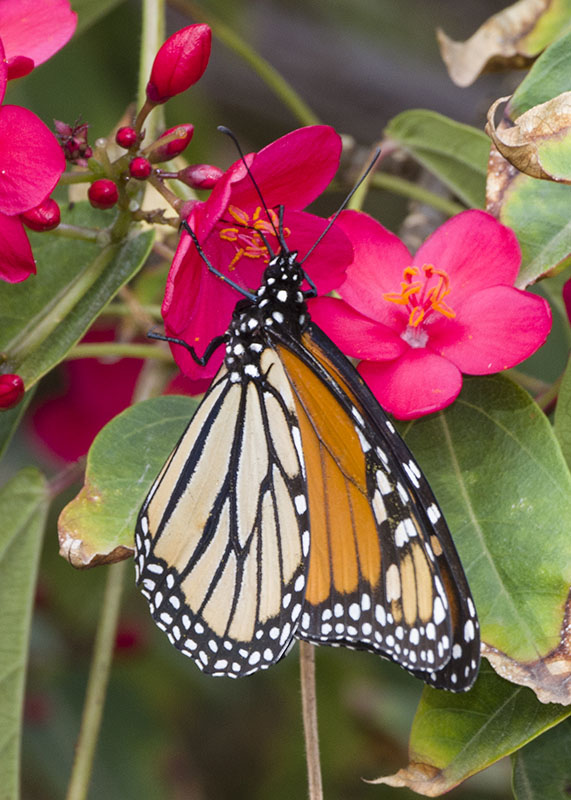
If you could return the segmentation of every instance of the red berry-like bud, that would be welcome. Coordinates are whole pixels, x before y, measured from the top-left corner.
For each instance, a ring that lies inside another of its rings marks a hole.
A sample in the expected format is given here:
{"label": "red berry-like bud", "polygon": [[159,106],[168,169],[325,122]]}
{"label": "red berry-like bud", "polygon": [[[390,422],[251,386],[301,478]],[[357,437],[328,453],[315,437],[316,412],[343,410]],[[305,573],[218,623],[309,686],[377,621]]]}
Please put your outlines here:
{"label": "red berry-like bud", "polygon": [[137,143],[139,137],[136,131],[132,127],[126,126],[119,129],[118,130],[115,137],[116,143],[124,149],[128,149]]}
{"label": "red berry-like bud", "polygon": [[212,189],[223,174],[222,170],[216,166],[205,164],[192,165],[181,170],[177,173],[177,178],[190,187],[197,189]]}
{"label": "red berry-like bud", "polygon": [[90,204],[94,207],[100,209],[108,209],[114,206],[118,199],[118,189],[115,183],[109,179],[98,179],[92,183],[88,190],[88,196]]}
{"label": "red berry-like bud", "polygon": [[129,163],[129,171],[131,176],[139,180],[144,180],[148,178],[152,171],[152,167],[149,161],[143,157],[136,157]]}
{"label": "red berry-like bud", "polygon": [[25,388],[21,376],[14,374],[2,374],[0,377],[0,410],[7,410],[17,405],[21,400],[25,393]]}
{"label": "red berry-like bud", "polygon": [[[154,163],[168,160],[181,154],[191,141],[194,131],[194,126],[191,124],[182,124],[164,132],[157,141],[155,146],[149,154],[149,160]],[[172,139],[164,144],[160,144],[161,140],[168,137]]]}
{"label": "red berry-like bud", "polygon": [[20,219],[29,229],[40,232],[51,230],[57,227],[61,220],[60,208],[55,200],[51,198],[48,198],[39,205],[21,214]]}
{"label": "red berry-like bud", "polygon": [[161,104],[165,102],[171,97],[184,91],[199,80],[204,72],[210,56],[211,44],[211,30],[207,25],[195,24],[178,31],[166,40],[159,50],[154,61],[149,82],[146,89],[147,97],[152,104]]}

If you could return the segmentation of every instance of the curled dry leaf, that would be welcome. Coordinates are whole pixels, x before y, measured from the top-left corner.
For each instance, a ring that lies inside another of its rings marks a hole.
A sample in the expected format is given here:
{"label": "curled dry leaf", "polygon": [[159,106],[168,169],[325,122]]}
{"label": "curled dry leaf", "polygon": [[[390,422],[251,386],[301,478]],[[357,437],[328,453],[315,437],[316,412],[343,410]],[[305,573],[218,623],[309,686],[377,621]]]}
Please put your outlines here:
{"label": "curled dry leaf", "polygon": [[499,105],[510,98],[501,98],[494,102],[488,113],[488,120],[485,129],[499,151],[508,161],[520,171],[535,178],[571,184],[571,90],[532,108],[517,118],[514,124],[504,117],[496,127],[494,120],[495,113]]}
{"label": "curled dry leaf", "polygon": [[556,703],[567,706],[571,704],[571,592],[567,600],[559,643],[552,651],[534,661],[525,663],[513,661],[504,653],[482,642],[482,653],[501,677],[513,683],[531,688],[542,703]]}
{"label": "curled dry leaf", "polygon": [[429,764],[412,761],[404,768],[400,769],[396,774],[365,782],[373,784],[383,784],[398,788],[408,788],[417,793],[430,797],[437,797],[453,788],[449,781],[444,776],[442,771]]}
{"label": "curled dry leaf", "polygon": [[458,86],[465,87],[472,84],[481,74],[529,66],[544,46],[527,41],[530,33],[551,4],[549,0],[520,0],[513,5],[492,16],[465,42],[456,42],[449,38],[441,29],[437,29],[437,37],[442,57],[447,67],[451,80]]}

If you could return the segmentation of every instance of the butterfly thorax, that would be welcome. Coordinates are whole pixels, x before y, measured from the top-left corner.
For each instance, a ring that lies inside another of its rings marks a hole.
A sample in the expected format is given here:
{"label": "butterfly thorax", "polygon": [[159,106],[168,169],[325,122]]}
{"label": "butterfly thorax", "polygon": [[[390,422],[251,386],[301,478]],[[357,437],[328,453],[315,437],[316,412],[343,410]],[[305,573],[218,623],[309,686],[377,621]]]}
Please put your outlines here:
{"label": "butterfly thorax", "polygon": [[297,260],[297,253],[292,251],[278,254],[271,259],[264,273],[262,283],[253,300],[245,299],[237,303],[228,332],[228,340],[226,345],[225,364],[234,382],[258,378],[260,374],[260,357],[275,329],[286,332],[296,338],[300,337],[309,320],[306,302],[301,288],[305,275]]}

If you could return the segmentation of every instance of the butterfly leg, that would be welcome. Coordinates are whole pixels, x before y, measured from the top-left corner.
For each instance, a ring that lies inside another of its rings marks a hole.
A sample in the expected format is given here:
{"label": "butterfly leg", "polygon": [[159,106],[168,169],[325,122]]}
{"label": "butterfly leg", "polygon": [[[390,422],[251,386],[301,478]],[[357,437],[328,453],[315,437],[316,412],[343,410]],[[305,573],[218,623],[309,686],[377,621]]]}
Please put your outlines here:
{"label": "butterfly leg", "polygon": [[201,366],[206,366],[206,365],[217,348],[228,340],[227,333],[216,337],[210,342],[202,356],[198,356],[194,348],[182,339],[171,337],[152,331],[148,331],[147,337],[183,346],[190,354],[196,363]]}
{"label": "butterfly leg", "polygon": [[255,300],[256,295],[233,281],[213,266],[200,244],[196,235],[186,220],[184,220],[181,224],[184,229],[192,239],[199,255],[211,273],[218,277],[241,294],[251,300]]}

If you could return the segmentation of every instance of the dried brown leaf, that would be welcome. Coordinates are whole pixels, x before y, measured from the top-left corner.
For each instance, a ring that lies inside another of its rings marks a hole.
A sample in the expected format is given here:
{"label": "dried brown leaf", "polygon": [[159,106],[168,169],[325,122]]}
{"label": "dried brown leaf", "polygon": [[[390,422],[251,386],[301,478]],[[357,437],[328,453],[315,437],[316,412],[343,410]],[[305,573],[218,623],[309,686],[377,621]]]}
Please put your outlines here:
{"label": "dried brown leaf", "polygon": [[481,74],[529,66],[538,54],[538,51],[530,53],[524,40],[550,5],[550,0],[521,0],[513,5],[492,16],[465,42],[452,41],[440,28],[436,31],[442,57],[447,67],[451,79],[458,86],[465,87],[473,83]]}
{"label": "dried brown leaf", "polygon": [[436,797],[451,789],[450,780],[444,775],[444,771],[426,763],[411,761],[406,767],[401,769],[395,774],[368,781],[366,783],[388,785],[397,788],[406,788],[428,797]]}
{"label": "dried brown leaf", "polygon": [[558,162],[561,167],[560,174],[548,171],[542,162],[542,152],[547,154],[546,148],[559,142],[569,135],[571,139],[571,90],[532,108],[523,114],[512,124],[505,116],[496,127],[494,120],[495,114],[499,105],[509,99],[509,97],[500,98],[493,103],[488,112],[488,120],[485,129],[499,151],[508,161],[520,171],[535,178],[571,184],[571,173],[562,161]]}

